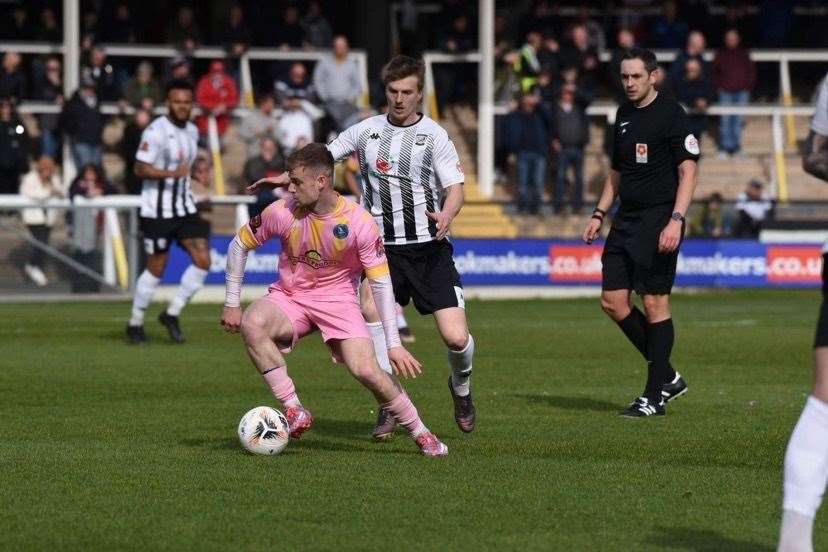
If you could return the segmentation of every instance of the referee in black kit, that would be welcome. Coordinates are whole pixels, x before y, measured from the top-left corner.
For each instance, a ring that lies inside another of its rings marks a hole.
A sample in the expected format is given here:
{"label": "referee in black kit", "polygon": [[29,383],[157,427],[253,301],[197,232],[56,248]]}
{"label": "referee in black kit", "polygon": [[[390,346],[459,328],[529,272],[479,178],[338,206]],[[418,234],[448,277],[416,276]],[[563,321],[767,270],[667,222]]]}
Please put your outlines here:
{"label": "referee in black kit", "polygon": [[[602,259],[602,308],[619,326],[626,336],[648,361],[648,375],[643,393],[619,414],[630,418],[664,414],[666,403],[687,391],[687,384],[669,363],[675,335],[668,300],[674,283],[679,246],[683,236],[686,215],[696,183],[696,165],[700,152],[697,138],[691,133],[687,114],[679,103],[658,92],[655,87],[657,63],[653,52],[634,48],[622,57],[620,77],[629,102],[619,107],[616,115],[612,167],[595,210],[581,237],[589,244],[599,236],[604,218],[618,196],[620,206],[605,244]],[[631,291],[641,295],[645,314],[632,304]]]}

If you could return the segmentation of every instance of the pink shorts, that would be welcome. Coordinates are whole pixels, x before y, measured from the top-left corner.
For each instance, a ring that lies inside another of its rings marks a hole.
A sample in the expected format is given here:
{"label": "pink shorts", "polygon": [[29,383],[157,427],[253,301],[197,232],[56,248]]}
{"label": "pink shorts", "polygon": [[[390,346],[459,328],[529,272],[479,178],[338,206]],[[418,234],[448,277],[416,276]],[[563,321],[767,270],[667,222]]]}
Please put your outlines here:
{"label": "pink shorts", "polygon": [[[357,298],[327,301],[305,295],[288,296],[281,289],[271,286],[265,299],[272,302],[280,308],[291,322],[293,329],[293,336],[290,344],[279,343],[279,348],[284,353],[290,352],[295,346],[299,339],[319,329],[323,339],[327,343],[331,340],[342,340],[352,338],[371,338],[370,334],[362,314],[359,303]],[[332,349],[334,361],[342,362]]]}

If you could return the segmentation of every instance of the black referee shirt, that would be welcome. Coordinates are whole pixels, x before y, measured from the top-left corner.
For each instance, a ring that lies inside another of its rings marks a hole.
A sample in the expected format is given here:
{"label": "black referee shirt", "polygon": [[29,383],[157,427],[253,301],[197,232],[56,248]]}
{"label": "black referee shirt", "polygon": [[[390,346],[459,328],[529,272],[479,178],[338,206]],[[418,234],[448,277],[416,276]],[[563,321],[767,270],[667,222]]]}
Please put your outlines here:
{"label": "black referee shirt", "polygon": [[619,193],[621,211],[633,211],[668,204],[672,207],[675,201],[679,182],[678,165],[688,159],[699,160],[699,142],[690,129],[688,116],[679,103],[660,92],[653,101],[645,107],[639,108],[628,102],[618,108],[615,124],[615,139],[612,160],[612,168],[621,174]]}

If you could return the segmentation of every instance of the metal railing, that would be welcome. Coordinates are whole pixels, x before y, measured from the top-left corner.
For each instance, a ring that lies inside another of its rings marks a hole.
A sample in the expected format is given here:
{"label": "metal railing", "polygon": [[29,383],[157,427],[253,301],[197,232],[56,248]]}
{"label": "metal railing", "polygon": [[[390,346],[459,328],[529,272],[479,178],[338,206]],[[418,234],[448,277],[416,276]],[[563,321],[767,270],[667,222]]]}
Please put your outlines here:
{"label": "metal railing", "polygon": [[[760,105],[736,106],[715,104],[709,107],[705,113],[712,116],[731,115],[768,116],[772,117],[773,141],[773,152],[775,161],[777,193],[780,201],[788,201],[787,179],[784,161],[785,143],[790,148],[796,145],[794,116],[811,116],[814,111],[812,106],[794,106],[792,101],[789,66],[789,62],[799,62],[828,61],[828,50],[765,50],[755,49],[750,51],[751,60],[766,62],[778,62],[780,69],[780,90],[781,106]],[[455,54],[431,51],[424,53],[425,73],[423,108],[425,113],[434,118],[439,118],[439,112],[433,68],[436,63],[479,63],[482,55],[478,52]],[[614,103],[592,104],[586,112],[591,116],[604,116],[612,125],[617,107]],[[677,55],[675,51],[657,50],[653,51],[659,61],[673,61]],[[493,193],[493,182],[480,180],[480,189],[484,196],[491,197]],[[478,151],[483,163],[493,163],[494,151]],[[510,106],[501,104],[494,107],[494,114],[506,114]],[[600,59],[605,62],[611,59],[611,51],[600,52]],[[715,52],[706,50],[704,57],[709,60],[714,58]]]}
{"label": "metal railing", "polygon": [[[103,244],[103,274],[96,277],[90,276],[113,288],[119,288],[125,291],[133,289],[135,279],[140,271],[138,245],[138,210],[141,206],[141,198],[133,195],[111,195],[93,198],[76,197],[74,201],[55,198],[44,200],[35,200],[19,195],[0,195],[0,210],[19,210],[27,208],[53,209],[58,210],[96,209],[104,213]],[[241,226],[248,221],[247,205],[256,202],[256,197],[243,195],[211,196],[210,203],[214,205],[228,205],[235,206],[236,228]],[[71,268],[88,274],[89,269],[78,268],[70,259],[63,258],[52,248],[32,244]],[[126,233],[122,229],[118,212],[126,214]]]}

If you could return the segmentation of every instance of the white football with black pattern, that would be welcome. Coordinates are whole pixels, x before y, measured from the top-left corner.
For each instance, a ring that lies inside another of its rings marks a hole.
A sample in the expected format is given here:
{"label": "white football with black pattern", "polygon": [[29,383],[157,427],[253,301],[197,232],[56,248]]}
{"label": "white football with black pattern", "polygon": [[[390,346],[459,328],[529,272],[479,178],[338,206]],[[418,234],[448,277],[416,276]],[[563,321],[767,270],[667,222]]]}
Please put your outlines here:
{"label": "white football with black pattern", "polygon": [[284,415],[279,411],[273,408],[265,406],[259,406],[248,411],[241,419],[238,428],[238,435],[241,445],[248,451],[254,454],[265,455],[276,455],[283,451],[289,441],[289,425]]}

